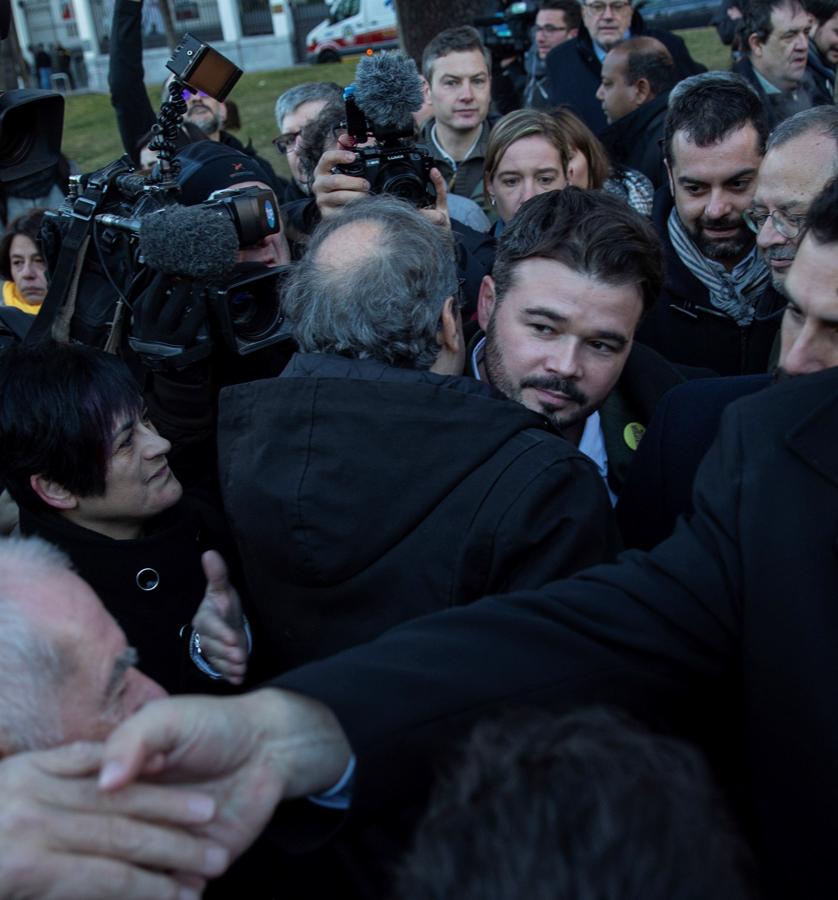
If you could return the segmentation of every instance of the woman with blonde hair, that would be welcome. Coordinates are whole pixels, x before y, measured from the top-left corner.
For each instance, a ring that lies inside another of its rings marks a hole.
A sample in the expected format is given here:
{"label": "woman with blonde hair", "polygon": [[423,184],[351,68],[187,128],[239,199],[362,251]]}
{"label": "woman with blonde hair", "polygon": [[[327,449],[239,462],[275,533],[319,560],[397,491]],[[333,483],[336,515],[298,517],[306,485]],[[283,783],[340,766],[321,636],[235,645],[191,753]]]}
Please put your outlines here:
{"label": "woman with blonde hair", "polygon": [[569,159],[568,147],[563,133],[556,120],[546,112],[533,109],[521,109],[509,113],[497,122],[491,132],[484,163],[484,189],[489,202],[497,214],[498,220],[493,233],[498,236],[523,203],[536,194],[564,188],[568,182],[566,172]]}

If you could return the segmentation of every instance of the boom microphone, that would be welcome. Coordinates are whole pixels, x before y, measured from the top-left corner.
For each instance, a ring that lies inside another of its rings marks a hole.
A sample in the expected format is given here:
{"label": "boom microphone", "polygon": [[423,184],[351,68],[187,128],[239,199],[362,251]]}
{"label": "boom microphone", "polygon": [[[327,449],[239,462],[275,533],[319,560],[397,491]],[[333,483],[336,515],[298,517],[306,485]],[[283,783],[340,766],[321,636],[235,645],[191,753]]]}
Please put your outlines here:
{"label": "boom microphone", "polygon": [[104,226],[116,227],[139,236],[139,249],[148,267],[159,272],[200,280],[220,278],[232,272],[238,258],[239,240],[236,228],[230,217],[220,212],[209,212],[200,206],[188,207],[173,205],[136,219],[105,214],[95,217]]}
{"label": "boom microphone", "polygon": [[412,114],[422,106],[422,84],[415,62],[402,51],[389,51],[376,55],[362,58],[356,68],[354,100],[358,107],[374,125],[376,131],[413,131]]}

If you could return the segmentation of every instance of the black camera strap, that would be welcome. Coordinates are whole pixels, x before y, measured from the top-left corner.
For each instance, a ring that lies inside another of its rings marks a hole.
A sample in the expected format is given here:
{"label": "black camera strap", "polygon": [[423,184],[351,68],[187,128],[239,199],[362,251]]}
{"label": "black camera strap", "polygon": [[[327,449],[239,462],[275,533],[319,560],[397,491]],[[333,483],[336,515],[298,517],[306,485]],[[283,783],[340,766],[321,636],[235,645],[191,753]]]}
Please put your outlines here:
{"label": "black camera strap", "polygon": [[62,242],[56,267],[51,276],[49,289],[24,343],[33,345],[52,337],[61,340],[68,340],[67,335],[54,334],[53,329],[60,316],[68,324],[74,310],[78,284],[94,218],[99,209],[110,179],[105,170],[90,177],[84,193],[72,203],[72,220]]}

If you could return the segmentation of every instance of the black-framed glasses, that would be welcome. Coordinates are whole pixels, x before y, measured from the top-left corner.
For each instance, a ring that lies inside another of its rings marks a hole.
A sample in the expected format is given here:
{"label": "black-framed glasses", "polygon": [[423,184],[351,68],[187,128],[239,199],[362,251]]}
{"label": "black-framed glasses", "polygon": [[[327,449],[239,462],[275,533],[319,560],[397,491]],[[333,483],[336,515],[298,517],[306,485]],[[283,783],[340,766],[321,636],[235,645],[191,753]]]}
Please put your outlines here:
{"label": "black-framed glasses", "polygon": [[748,228],[757,235],[770,217],[774,228],[781,236],[789,240],[793,240],[799,236],[805,224],[806,215],[789,215],[779,210],[769,211],[765,209],[757,209],[753,208],[743,212],[743,219]]}
{"label": "black-framed glasses", "polygon": [[282,134],[272,140],[272,142],[279,154],[284,155],[295,146],[301,132],[299,131]]}

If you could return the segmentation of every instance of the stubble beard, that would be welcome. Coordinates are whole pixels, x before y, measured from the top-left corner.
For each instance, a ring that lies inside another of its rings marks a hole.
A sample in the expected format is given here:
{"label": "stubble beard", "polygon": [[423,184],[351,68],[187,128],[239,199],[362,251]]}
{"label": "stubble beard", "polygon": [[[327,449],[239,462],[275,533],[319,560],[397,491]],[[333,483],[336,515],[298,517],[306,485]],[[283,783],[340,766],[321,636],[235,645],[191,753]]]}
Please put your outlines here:
{"label": "stubble beard", "polygon": [[528,408],[547,418],[556,429],[561,430],[569,428],[585,420],[592,413],[588,398],[573,381],[553,376],[529,376],[517,384],[509,377],[503,362],[503,357],[496,334],[494,316],[492,316],[487,325],[483,359],[487,377],[491,385],[510,399],[526,407],[523,397],[525,389],[534,388],[563,393],[578,405],[573,411],[563,411],[541,403],[537,409]]}

